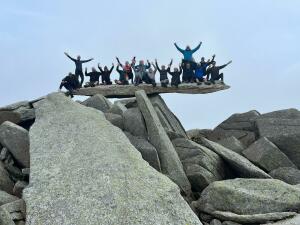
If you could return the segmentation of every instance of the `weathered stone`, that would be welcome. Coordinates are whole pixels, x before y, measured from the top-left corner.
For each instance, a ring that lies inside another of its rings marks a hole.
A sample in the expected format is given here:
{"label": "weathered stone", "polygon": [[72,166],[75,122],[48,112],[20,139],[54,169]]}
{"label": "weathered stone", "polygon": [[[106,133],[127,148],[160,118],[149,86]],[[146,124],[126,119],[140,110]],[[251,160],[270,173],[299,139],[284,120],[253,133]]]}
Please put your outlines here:
{"label": "weathered stone", "polygon": [[217,154],[223,158],[231,167],[231,168],[237,172],[240,177],[251,178],[271,178],[270,175],[269,175],[259,168],[253,164],[247,159],[233,151],[230,150],[217,143],[208,140],[202,137],[202,141],[203,145],[204,145],[212,150]]}
{"label": "weathered stone", "polygon": [[172,131],[167,131],[167,134],[171,141],[172,140],[179,138],[185,138],[185,136],[174,132]]}
{"label": "weathered stone", "polygon": [[300,111],[296,109],[292,108],[288,109],[287,109],[275,111],[263,114],[260,115],[259,119],[265,118],[269,118],[286,119],[300,119]]}
{"label": "weathered stone", "polygon": [[22,174],[25,176],[29,176],[30,172],[30,168],[23,168],[22,170]]}
{"label": "weathered stone", "polygon": [[5,204],[1,206],[0,207],[1,208],[10,213],[10,218],[13,220],[21,220],[25,219],[26,210],[25,207],[25,203],[23,199],[18,199],[18,200],[11,202]]}
{"label": "weathered stone", "polygon": [[209,137],[213,131],[214,130],[208,129],[192,129],[187,131],[186,132],[187,136],[191,139],[199,139],[200,137],[204,137],[208,139],[209,139]]}
{"label": "weathered stone", "polygon": [[242,224],[231,221],[225,221],[221,224],[224,225],[240,225]]}
{"label": "weathered stone", "polygon": [[124,129],[123,118],[121,115],[110,113],[105,113],[105,118],[109,121],[115,126],[120,128],[122,130]]}
{"label": "weathered stone", "polygon": [[108,112],[111,113],[117,114],[122,116],[123,114],[127,109],[123,104],[119,102],[115,102],[111,107]]}
{"label": "weathered stone", "polygon": [[225,138],[219,141],[218,142],[218,143],[227,148],[239,154],[243,153],[242,152],[245,148],[245,147],[236,137],[232,136]]}
{"label": "weathered stone", "polygon": [[137,107],[137,105],[136,98],[134,97],[130,98],[127,98],[114,101],[116,102],[114,103],[118,102],[125,106],[126,108],[130,108]]}
{"label": "weathered stone", "polygon": [[9,153],[8,149],[4,147],[5,148],[2,148],[0,155],[0,160],[3,161],[7,158],[10,153]]}
{"label": "weathered stone", "polygon": [[233,225],[242,223],[243,224],[255,224],[259,223],[259,224],[271,221],[276,221],[292,217],[296,215],[298,213],[292,212],[278,212],[261,214],[241,215],[230,212],[216,211],[214,211],[212,215],[222,220],[231,220],[224,223],[223,221],[223,224],[231,224]]}
{"label": "weathered stone", "polygon": [[0,164],[0,190],[6,191],[7,193],[12,194],[12,192],[14,184],[12,180],[11,180],[7,171],[5,170],[4,165],[1,161]]}
{"label": "weathered stone", "polygon": [[299,152],[300,146],[300,119],[288,119],[266,118],[256,120],[257,125],[260,137],[266,137],[278,147],[284,154],[288,156],[291,161],[300,169],[300,150]]}
{"label": "weathered stone", "polygon": [[23,197],[26,201],[27,225],[74,225],[117,224],[135,224],[148,225],[157,223],[180,225],[184,224],[201,225],[199,220],[181,196],[179,189],[170,179],[158,172],[142,159],[141,154],[136,150],[122,131],[109,123],[102,113],[91,108],[81,106],[62,94],[51,94],[44,100],[40,101],[35,105],[36,111],[36,120],[30,131],[30,147],[31,155],[30,184],[23,192]]}
{"label": "weathered stone", "polygon": [[0,141],[2,145],[8,149],[20,165],[25,167],[29,167],[29,140],[28,131],[21,127],[17,125],[7,121],[0,125]]}
{"label": "weathered stone", "polygon": [[35,110],[33,108],[29,107],[20,107],[17,109],[13,111],[17,113],[20,115],[20,122],[24,122],[30,120],[34,120],[35,118]]}
{"label": "weathered stone", "polygon": [[284,212],[298,212],[300,205],[300,190],[293,186],[285,183],[279,180],[271,179],[243,179],[240,178],[232,180],[217,181],[209,185],[201,194],[200,198],[197,202],[196,206],[199,210],[216,216],[218,214],[213,212],[229,212],[240,215],[247,215],[260,214]]}
{"label": "weathered stone", "polygon": [[0,207],[0,224],[3,225],[15,225],[14,221],[11,218],[10,213]]}
{"label": "weathered stone", "polygon": [[222,222],[221,221],[217,219],[213,219],[210,223],[210,225],[222,225]]}
{"label": "weathered stone", "polygon": [[113,104],[102,95],[100,94],[96,94],[82,102],[81,104],[85,106],[94,108],[99,110],[103,112],[108,112],[110,109],[112,105]]}
{"label": "weathered stone", "polygon": [[7,203],[12,202],[16,200],[18,200],[18,198],[17,197],[7,193],[7,192],[0,190],[0,206]]}
{"label": "weathered stone", "polygon": [[124,129],[125,130],[129,132],[133,135],[136,136],[140,136],[146,138],[147,136],[147,132],[145,122],[143,117],[142,114],[138,108],[130,108],[123,113],[123,117]]}
{"label": "weathered stone", "polygon": [[135,96],[135,92],[140,90],[144,90],[147,95],[151,95],[163,93],[174,93],[197,94],[203,94],[210,93],[223,90],[230,88],[228,85],[220,84],[222,83],[217,83],[213,85],[198,85],[195,83],[191,84],[179,84],[179,88],[173,87],[163,88],[159,83],[155,88],[151,85],[147,84],[142,84],[138,86],[130,85],[106,85],[94,87],[82,88],[78,90],[73,94],[78,95],[92,96],[97,94],[101,94],[106,97],[111,98],[126,98]]}
{"label": "weathered stone", "polygon": [[185,137],[187,137],[185,130],[182,125],[178,119],[172,112],[168,107],[160,95],[155,95],[157,96],[153,96],[149,97],[150,100],[154,108],[159,108],[156,110],[161,112],[161,117],[165,119],[160,119],[161,123],[168,123],[163,127],[166,127],[168,131],[170,129],[174,132],[182,135]]}
{"label": "weathered stone", "polygon": [[299,214],[294,217],[284,220],[279,221],[277,222],[265,224],[263,225],[299,225],[300,223],[300,214]]}
{"label": "weathered stone", "polygon": [[173,146],[157,115],[153,106],[144,91],[136,91],[136,97],[138,104],[139,108],[141,111],[145,120],[149,138],[149,142],[155,147],[158,153],[161,165],[162,172],[168,176],[172,180],[188,195],[189,195],[191,188],[189,181],[184,172],[183,167],[178,156],[176,151]]}
{"label": "weathered stone", "polygon": [[281,180],[289,184],[294,185],[300,184],[300,170],[294,168],[288,167],[281,167],[274,170],[273,170],[269,173],[272,178]]}
{"label": "weathered stone", "polygon": [[13,190],[13,194],[18,197],[20,198],[22,197],[22,193],[25,187],[28,186],[28,183],[24,181],[17,181],[14,186]]}
{"label": "weathered stone", "polygon": [[25,221],[21,220],[19,221],[15,221],[15,225],[25,225]]}
{"label": "weathered stone", "polygon": [[22,101],[12,104],[2,107],[0,107],[0,111],[12,111],[17,109],[21,107],[28,107],[29,109],[30,105],[30,102],[26,101]]}
{"label": "weathered stone", "polygon": [[280,167],[290,167],[297,168],[289,159],[287,156],[278,149],[276,145],[275,145],[266,138],[264,137],[258,140],[251,145],[245,150],[242,153],[244,156],[256,165],[268,172],[269,172]]}
{"label": "weathered stone", "polygon": [[158,154],[154,146],[150,144],[147,140],[141,137],[138,137],[134,136],[127,132],[125,132],[126,135],[130,141],[133,146],[141,153],[144,160],[146,161],[154,168],[158,171],[161,171],[161,168],[159,159]]}
{"label": "weathered stone", "polygon": [[173,129],[170,124],[166,117],[163,114],[163,113],[158,106],[154,106],[154,108],[162,125],[166,131],[167,132],[173,132]]}
{"label": "weathered stone", "polygon": [[9,121],[16,124],[20,122],[21,121],[21,117],[20,114],[17,113],[12,111],[0,111],[0,124],[1,124],[6,121]]}
{"label": "weathered stone", "polygon": [[22,173],[20,169],[12,164],[5,164],[5,166],[4,166],[6,170],[7,170],[10,175],[11,179],[14,181],[21,179],[24,179],[24,175]]}

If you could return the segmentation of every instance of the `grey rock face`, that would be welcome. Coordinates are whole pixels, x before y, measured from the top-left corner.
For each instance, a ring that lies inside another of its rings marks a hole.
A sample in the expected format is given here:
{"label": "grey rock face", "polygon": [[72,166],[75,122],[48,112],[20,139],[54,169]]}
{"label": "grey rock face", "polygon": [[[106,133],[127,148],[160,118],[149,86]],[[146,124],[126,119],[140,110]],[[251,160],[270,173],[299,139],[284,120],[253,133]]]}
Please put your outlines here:
{"label": "grey rock face", "polygon": [[275,179],[278,179],[283,181],[289,184],[294,185],[300,184],[300,170],[294,168],[288,167],[282,167],[271,171],[269,174]]}
{"label": "grey rock face", "polygon": [[111,122],[111,123],[117,127],[118,127],[122,130],[124,129],[123,118],[121,115],[110,113],[105,113],[105,116],[107,120]]}
{"label": "grey rock face", "polygon": [[122,116],[123,114],[127,109],[121,102],[115,102],[111,107],[109,111],[107,112],[117,114]]}
{"label": "grey rock face", "polygon": [[204,138],[202,138],[203,145],[204,145],[212,150],[224,159],[231,167],[233,169],[237,172],[240,177],[249,178],[271,178],[270,175],[269,175],[259,168],[253,164],[247,159],[233,151],[230,150],[217,143],[208,140]]}
{"label": "grey rock face", "polygon": [[30,184],[22,193],[26,203],[27,218],[26,225],[55,225],[136,224],[173,224],[177,225],[187,224],[196,225],[201,223],[180,194],[178,187],[165,176],[159,173],[143,160],[140,154],[133,146],[121,130],[113,126],[105,119],[103,114],[91,108],[84,107],[61,94],[50,94],[46,99],[39,102],[35,105],[37,118],[30,131],[30,151],[31,155]]}
{"label": "grey rock face", "polygon": [[299,225],[300,223],[300,214],[299,214],[294,217],[284,220],[272,223],[268,223],[264,225]]}
{"label": "grey rock face", "polygon": [[108,100],[102,95],[101,94],[97,94],[87,99],[81,103],[81,104],[85,106],[94,108],[99,110],[103,112],[108,112],[112,106],[112,103]]}
{"label": "grey rock face", "polygon": [[130,108],[123,113],[123,116],[124,130],[129,132],[133,135],[136,136],[140,136],[146,138],[147,136],[147,132],[145,122],[143,117],[142,114],[138,108]]}
{"label": "grey rock face", "polygon": [[263,118],[269,118],[286,119],[300,119],[300,111],[296,109],[292,108],[288,109],[287,109],[275,111],[267,113],[260,115],[260,119]]}
{"label": "grey rock face", "polygon": [[298,212],[300,205],[300,190],[291,185],[285,183],[281,181],[273,179],[244,179],[240,178],[240,179],[217,181],[209,185],[201,194],[200,198],[197,202],[196,207],[201,211],[215,215],[214,212],[228,212],[240,215],[247,215],[271,213],[286,212]]}
{"label": "grey rock face", "polygon": [[22,198],[22,193],[25,187],[28,186],[28,183],[24,181],[17,181],[14,186],[13,191],[13,193],[14,195],[20,197],[18,198]]}
{"label": "grey rock face", "polygon": [[26,101],[22,101],[12,104],[2,107],[0,107],[0,111],[12,111],[17,109],[21,107],[30,107],[30,102]]}
{"label": "grey rock face", "polygon": [[136,97],[138,104],[139,108],[141,111],[145,120],[150,143],[155,147],[158,153],[160,160],[162,172],[168,176],[172,180],[188,195],[189,195],[191,188],[190,184],[183,169],[182,165],[176,151],[173,146],[156,113],[154,108],[144,91],[136,91]]}
{"label": "grey rock face", "polygon": [[222,222],[216,219],[213,219],[210,223],[210,225],[222,225]]}
{"label": "grey rock face", "polygon": [[28,131],[21,127],[8,121],[6,121],[0,125],[0,143],[9,150],[14,157],[21,165],[25,167],[29,167],[29,140]]}
{"label": "grey rock face", "polygon": [[7,193],[7,192],[0,190],[0,206],[4,204],[12,202],[18,200],[18,198],[17,197]]}
{"label": "grey rock face", "polygon": [[215,181],[224,179],[226,171],[225,165],[222,159],[214,152],[207,148],[187,139],[183,138],[179,138],[172,141],[173,145],[179,156],[184,166],[185,171],[191,184],[194,191],[200,192],[207,186],[211,183]]}
{"label": "grey rock face", "polygon": [[218,143],[227,148],[239,154],[243,153],[242,152],[245,148],[245,147],[236,137],[232,136],[225,138],[219,141],[218,142]]}
{"label": "grey rock face", "polygon": [[257,119],[256,122],[260,137],[266,137],[278,147],[283,153],[287,155],[294,164],[300,169],[300,150],[299,152],[300,146],[300,119],[289,119],[267,118]]}
{"label": "grey rock face", "polygon": [[141,153],[144,160],[146,161],[154,168],[158,171],[161,171],[161,168],[159,159],[158,154],[154,146],[150,144],[147,140],[141,137],[136,137],[127,132],[125,132],[126,135],[130,141],[133,146]]}
{"label": "grey rock face", "polygon": [[4,209],[0,207],[0,224],[3,225],[15,225],[15,224],[11,217],[10,213],[5,210]]}
{"label": "grey rock face", "polygon": [[21,121],[21,117],[20,114],[17,113],[12,111],[0,111],[0,124],[1,124],[6,121],[9,121],[16,124],[20,122]]}
{"label": "grey rock face", "polygon": [[156,95],[156,96],[149,97],[150,100],[154,108],[156,108],[158,109],[156,110],[161,112],[161,116],[160,120],[162,124],[166,124],[163,126],[165,127],[176,133],[183,135],[185,137],[187,137],[185,130],[180,122],[177,117],[173,114],[164,101],[160,95]]}
{"label": "grey rock face", "polygon": [[275,145],[266,138],[263,137],[258,140],[250,146],[245,150],[243,151],[243,155],[252,162],[256,165],[268,172],[269,172],[280,167],[290,167],[297,168],[289,159],[286,155],[279,150],[276,145]]}

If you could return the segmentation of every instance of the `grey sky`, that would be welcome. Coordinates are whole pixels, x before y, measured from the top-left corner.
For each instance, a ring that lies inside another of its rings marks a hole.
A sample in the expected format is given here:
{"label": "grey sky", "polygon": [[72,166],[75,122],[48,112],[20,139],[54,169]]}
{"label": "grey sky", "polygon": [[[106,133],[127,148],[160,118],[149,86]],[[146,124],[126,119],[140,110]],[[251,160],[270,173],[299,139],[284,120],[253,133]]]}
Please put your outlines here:
{"label": "grey sky", "polygon": [[134,0],[124,1],[120,0],[104,1],[91,0],[87,1],[56,0],[48,1],[29,0],[23,1],[12,0],[2,2],[0,12],[0,53],[1,71],[0,106],[26,99],[32,99],[57,90],[60,80],[70,71],[74,70],[74,64],[63,55],[64,50],[74,57],[79,54],[84,58],[95,57],[94,61],[86,65],[89,67],[94,66],[99,62],[103,65],[110,65],[117,55],[122,61],[130,59],[134,55],[140,58],[153,60],[157,58],[160,64],[167,64],[172,57],[177,64],[182,57],[172,44],[176,41],[178,45],[184,47],[188,44],[193,47],[202,41],[202,46],[195,56],[198,61],[201,56],[210,57],[215,52],[218,65],[233,59],[233,64],[224,69],[226,83],[232,86],[230,90],[206,95],[181,95],[175,94],[163,95],[168,105],[181,120],[186,129],[195,128],[212,128],[233,113],[256,109],[261,112],[293,107],[300,108],[299,93],[300,71],[300,25],[300,2],[296,0],[281,1],[277,0],[209,1]]}

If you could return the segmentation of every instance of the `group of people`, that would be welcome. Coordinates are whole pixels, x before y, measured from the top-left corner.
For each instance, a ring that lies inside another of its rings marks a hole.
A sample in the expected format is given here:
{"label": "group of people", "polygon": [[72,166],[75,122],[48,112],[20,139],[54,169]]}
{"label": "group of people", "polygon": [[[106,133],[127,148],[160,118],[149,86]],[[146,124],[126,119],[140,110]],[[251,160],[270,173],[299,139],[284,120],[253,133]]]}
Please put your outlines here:
{"label": "group of people", "polygon": [[[169,63],[167,67],[165,65],[159,66],[156,58],[155,63],[151,63],[148,59],[146,63],[141,59],[137,65],[135,56],[130,63],[127,60],[123,65],[116,56],[117,64],[116,70],[119,74],[119,78],[113,82],[118,85],[128,85],[130,82],[136,86],[142,83],[151,84],[154,88],[156,85],[155,77],[157,70],[160,75],[160,82],[162,87],[168,87],[169,83],[168,73],[171,77],[171,86],[177,87],[181,83],[196,83],[200,85],[207,80],[207,84],[215,83],[216,80],[224,81],[224,75],[219,71],[231,63],[231,61],[221,66],[216,66],[215,55],[213,55],[211,59],[206,60],[203,56],[200,62],[196,62],[192,55],[201,47],[202,41],[196,48],[192,49],[188,46],[184,49],[181,49],[175,42],[174,44],[178,51],[182,53],[183,57],[182,62],[171,71],[173,60]],[[86,60],[81,60],[81,57],[73,58],[67,53],[64,54],[75,63],[75,74],[69,73],[62,81],[59,88],[65,87],[71,94],[73,90],[83,87],[92,87],[100,85],[112,85],[111,74],[114,69],[114,63],[109,69],[106,65],[103,69],[98,63],[99,72],[95,67],[91,67],[91,72],[88,72],[86,67],[83,74],[83,70],[82,65],[93,60],[93,58]],[[89,82],[86,82],[83,86],[84,76],[89,77]]]}

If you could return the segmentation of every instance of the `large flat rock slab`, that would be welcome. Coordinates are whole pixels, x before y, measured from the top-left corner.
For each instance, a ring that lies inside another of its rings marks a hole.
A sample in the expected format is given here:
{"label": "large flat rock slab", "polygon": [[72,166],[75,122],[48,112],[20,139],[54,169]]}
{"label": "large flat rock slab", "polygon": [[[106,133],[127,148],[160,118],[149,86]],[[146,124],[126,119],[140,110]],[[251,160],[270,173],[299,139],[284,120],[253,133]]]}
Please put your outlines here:
{"label": "large flat rock slab", "polygon": [[35,104],[36,112],[36,120],[30,131],[30,155],[31,159],[30,178],[30,184],[24,191],[24,198],[26,202],[26,225],[99,225],[134,224],[148,225],[152,224],[201,225],[201,223],[180,194],[180,189],[169,178],[153,169],[147,162],[143,160],[140,153],[136,150],[122,131],[106,120],[102,112],[92,108],[83,106],[60,94],[51,94],[45,99]]}
{"label": "large flat rock slab", "polygon": [[130,85],[102,85],[95,87],[82,88],[78,90],[73,94],[77,95],[92,96],[97,94],[101,94],[108,98],[126,98],[135,96],[135,92],[140,90],[144,90],[147,95],[151,95],[165,93],[171,93],[194,94],[205,94],[219,91],[228,89],[230,86],[219,83],[208,85],[204,84],[198,85],[195,83],[191,83],[189,84],[180,84],[178,88],[169,86],[167,88],[161,87],[159,83],[155,88],[151,85],[147,84],[142,84],[138,86]]}

